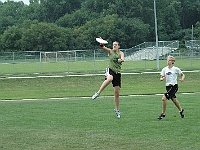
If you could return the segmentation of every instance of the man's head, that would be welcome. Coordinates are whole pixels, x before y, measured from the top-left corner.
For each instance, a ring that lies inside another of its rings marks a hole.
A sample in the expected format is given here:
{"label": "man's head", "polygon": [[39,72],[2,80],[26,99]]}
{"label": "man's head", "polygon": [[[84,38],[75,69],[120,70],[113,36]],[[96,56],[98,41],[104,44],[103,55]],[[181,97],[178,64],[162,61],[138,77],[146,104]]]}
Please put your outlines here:
{"label": "man's head", "polygon": [[116,42],[113,42],[113,50],[118,50],[120,47],[120,43],[118,41],[114,41]]}

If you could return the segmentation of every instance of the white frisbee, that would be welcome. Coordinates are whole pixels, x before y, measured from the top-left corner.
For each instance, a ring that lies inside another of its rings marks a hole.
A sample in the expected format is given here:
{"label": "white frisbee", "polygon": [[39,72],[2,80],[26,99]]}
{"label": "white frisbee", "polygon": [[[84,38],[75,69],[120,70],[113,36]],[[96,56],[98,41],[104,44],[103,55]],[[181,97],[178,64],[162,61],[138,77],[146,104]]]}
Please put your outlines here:
{"label": "white frisbee", "polygon": [[100,38],[96,38],[96,41],[102,44],[108,44],[108,42],[107,41]]}

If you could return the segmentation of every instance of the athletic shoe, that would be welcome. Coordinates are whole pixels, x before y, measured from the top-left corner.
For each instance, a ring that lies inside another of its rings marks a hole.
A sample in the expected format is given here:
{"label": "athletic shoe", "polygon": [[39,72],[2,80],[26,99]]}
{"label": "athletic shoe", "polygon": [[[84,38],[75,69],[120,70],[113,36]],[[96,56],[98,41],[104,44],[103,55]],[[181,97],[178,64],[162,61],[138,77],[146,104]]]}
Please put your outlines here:
{"label": "athletic shoe", "polygon": [[166,116],[162,113],[158,118],[160,120],[164,118]]}
{"label": "athletic shoe", "polygon": [[99,97],[99,94],[96,92],[92,97],[93,101],[94,100],[98,97]]}
{"label": "athletic shoe", "polygon": [[184,109],[182,109],[181,113],[180,111],[181,118],[184,118]]}
{"label": "athletic shoe", "polygon": [[114,111],[116,114],[117,118],[120,118],[120,114],[119,110],[114,109]]}

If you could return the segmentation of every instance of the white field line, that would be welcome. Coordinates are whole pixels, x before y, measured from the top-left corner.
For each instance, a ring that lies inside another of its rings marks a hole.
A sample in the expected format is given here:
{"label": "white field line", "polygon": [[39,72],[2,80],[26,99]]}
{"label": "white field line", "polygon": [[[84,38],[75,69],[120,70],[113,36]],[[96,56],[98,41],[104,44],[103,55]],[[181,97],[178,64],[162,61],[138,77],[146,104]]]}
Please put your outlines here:
{"label": "white field line", "polygon": [[[88,99],[92,97],[71,97],[69,98],[55,98],[39,99],[29,99],[13,100],[0,100],[0,102],[12,102],[27,101],[32,101],[47,100],[64,100],[77,98],[80,99]],[[66,77],[64,76],[37,76],[35,77],[7,77],[7,79],[15,79],[13,78],[17,79],[20,78],[24,79],[31,78],[48,78],[57,77],[55,78],[60,77]],[[134,95],[120,96],[122,97],[141,96],[160,96],[164,94],[153,94],[151,95]],[[105,74],[86,74],[82,75],[65,75],[68,76],[90,76],[103,75]],[[121,73],[124,74],[136,74],[151,73],[161,73],[159,72],[143,72],[141,73]],[[180,93],[183,94],[200,94],[200,92],[196,92],[194,93]],[[200,72],[200,70],[195,70],[193,71],[183,71],[186,72]],[[99,98],[105,98],[112,97],[114,96],[102,96]],[[4,79],[6,79],[5,77]]]}
{"label": "white field line", "polygon": [[37,76],[34,78],[60,78],[65,76]]}
{"label": "white field line", "polygon": [[6,77],[9,79],[19,79],[17,78],[21,79],[25,79],[36,78],[34,77]]}
{"label": "white field line", "polygon": [[[72,77],[75,76],[73,77],[84,76],[96,76],[100,75],[98,76],[104,75],[106,74],[82,74],[78,75],[74,74],[76,75],[67,75],[63,76],[65,75],[60,76],[56,75],[56,76],[51,75],[53,76],[47,75],[48,76],[43,76],[39,75],[41,76],[29,77],[22,77],[24,76],[20,77],[19,76],[13,77],[8,77],[0,78],[1,79],[16,79],[21,78],[22,79],[37,78],[56,78],[68,76]],[[158,74],[161,72],[144,72],[138,73],[132,72],[134,73],[122,73],[122,75],[125,74],[123,75],[129,74],[127,75],[136,74]],[[182,71],[185,72],[200,72],[200,70],[195,70],[193,71]]]}
{"label": "white field line", "polygon": [[[21,99],[17,100],[0,100],[0,102],[21,102],[36,101],[41,101],[56,100],[54,101],[59,100],[70,100],[77,99],[75,100],[86,99],[91,99],[91,101],[93,101],[91,97],[65,97],[61,98],[61,97],[56,98],[54,97],[55,98],[51,98],[37,99],[23,99],[19,100]],[[142,97],[157,96],[161,96],[164,94],[151,94],[141,95],[143,94],[139,95],[141,94],[137,95],[138,94],[134,95],[123,95],[119,97]],[[200,94],[200,92],[195,92],[193,93],[180,93],[178,94],[191,95],[196,94]],[[101,98],[99,99],[107,98],[111,98],[113,97],[114,99],[114,96],[101,96],[97,99]]]}

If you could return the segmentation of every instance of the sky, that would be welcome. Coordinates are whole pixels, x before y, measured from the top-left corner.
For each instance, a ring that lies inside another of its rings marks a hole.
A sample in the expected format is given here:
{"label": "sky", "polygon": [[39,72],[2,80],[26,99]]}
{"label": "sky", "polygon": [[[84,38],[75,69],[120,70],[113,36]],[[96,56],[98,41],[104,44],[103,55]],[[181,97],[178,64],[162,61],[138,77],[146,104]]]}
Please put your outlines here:
{"label": "sky", "polygon": [[[28,5],[29,4],[29,0],[9,0],[12,1],[16,1],[14,2],[22,1],[26,4]],[[0,1],[4,2],[8,0],[0,0]]]}

